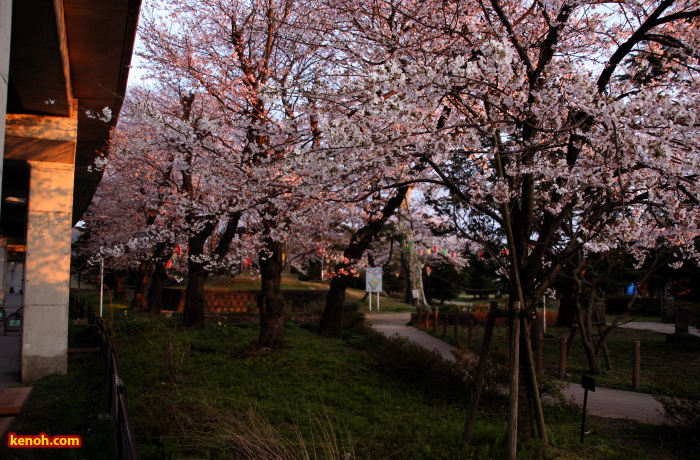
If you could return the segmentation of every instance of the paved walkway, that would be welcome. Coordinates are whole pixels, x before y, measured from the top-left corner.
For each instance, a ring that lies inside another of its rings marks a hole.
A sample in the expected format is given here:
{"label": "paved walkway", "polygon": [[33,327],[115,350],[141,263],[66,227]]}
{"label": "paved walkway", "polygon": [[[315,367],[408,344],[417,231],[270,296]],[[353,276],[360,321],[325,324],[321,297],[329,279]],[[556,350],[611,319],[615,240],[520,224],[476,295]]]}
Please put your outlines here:
{"label": "paved walkway", "polygon": [[[5,337],[3,327],[0,325],[0,390],[9,387],[19,384],[20,358],[20,347],[21,337],[20,333],[9,333]],[[4,307],[7,315],[15,312],[22,304],[22,295],[7,293]]]}
{"label": "paved walkway", "polygon": [[[598,387],[595,392],[588,392],[588,414],[611,418],[631,419],[647,423],[659,424],[667,422],[662,414],[662,406],[651,395],[633,392],[602,388]],[[452,351],[457,348],[437,338],[407,325],[410,320],[410,312],[394,313],[375,313],[371,312],[366,314],[366,318],[374,328],[388,336],[398,335],[409,338],[426,348],[438,350],[442,356],[451,361],[456,361]],[[561,392],[569,400],[573,399],[578,405],[583,406],[584,389],[579,384],[571,384]],[[640,324],[651,324],[649,323],[636,323]]]}
{"label": "paved walkway", "polygon": [[[670,334],[675,333],[675,325],[670,323],[652,322],[635,322],[623,323],[620,327],[632,329],[643,330],[647,330],[666,334]],[[691,334],[700,337],[700,332],[697,328],[690,326],[688,332]]]}

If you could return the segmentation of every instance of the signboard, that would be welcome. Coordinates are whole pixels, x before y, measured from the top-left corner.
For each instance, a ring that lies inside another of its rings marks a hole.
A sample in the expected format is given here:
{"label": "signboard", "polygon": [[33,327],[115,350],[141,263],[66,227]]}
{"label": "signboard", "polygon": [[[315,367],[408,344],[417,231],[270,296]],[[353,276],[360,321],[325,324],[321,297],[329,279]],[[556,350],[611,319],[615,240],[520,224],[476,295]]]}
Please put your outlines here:
{"label": "signboard", "polygon": [[582,375],[582,386],[585,390],[589,390],[595,392],[595,388],[596,382],[594,378],[588,376]]}
{"label": "signboard", "polygon": [[366,268],[366,292],[374,293],[378,293],[382,292],[382,268],[381,267],[377,268]]}

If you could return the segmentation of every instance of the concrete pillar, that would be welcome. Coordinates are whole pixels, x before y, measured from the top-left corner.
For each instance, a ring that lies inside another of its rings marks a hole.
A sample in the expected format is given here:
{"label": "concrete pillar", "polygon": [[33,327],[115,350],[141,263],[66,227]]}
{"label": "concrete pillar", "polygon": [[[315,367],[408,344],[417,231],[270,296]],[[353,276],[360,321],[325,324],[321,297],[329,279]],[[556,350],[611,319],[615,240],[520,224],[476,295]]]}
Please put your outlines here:
{"label": "concrete pillar", "polygon": [[[4,154],[6,114],[7,98],[9,74],[9,64],[11,37],[12,0],[0,0],[0,192],[2,189],[2,178]],[[4,278],[6,259],[6,245],[7,241],[4,237],[0,237],[0,280],[0,306],[4,304],[5,294],[5,285]]]}
{"label": "concrete pillar", "polygon": [[29,382],[50,374],[67,372],[67,340],[72,218],[72,209],[74,182],[74,164],[28,161],[31,167],[26,246],[24,305],[24,324],[22,340],[22,350],[21,377],[23,382]]}
{"label": "concrete pillar", "polygon": [[[0,153],[4,153],[5,125],[9,72],[9,64],[11,37],[12,0],[0,0]],[[2,183],[2,161],[0,161],[0,191]],[[0,155],[0,160],[5,156]]]}
{"label": "concrete pillar", "polygon": [[[0,235],[0,306],[3,306],[5,301],[5,295],[6,277],[5,277],[7,266],[7,253],[6,249],[7,244],[7,240],[4,236]],[[0,174],[1,177],[1,171]]]}

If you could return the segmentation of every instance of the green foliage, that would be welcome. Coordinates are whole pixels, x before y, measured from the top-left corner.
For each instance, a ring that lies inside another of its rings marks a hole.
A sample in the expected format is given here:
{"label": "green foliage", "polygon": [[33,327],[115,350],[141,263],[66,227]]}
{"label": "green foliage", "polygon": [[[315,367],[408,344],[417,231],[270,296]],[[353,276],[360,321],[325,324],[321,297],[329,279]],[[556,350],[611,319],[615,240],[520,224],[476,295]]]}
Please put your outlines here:
{"label": "green foliage", "polygon": [[[478,290],[487,290],[497,288],[504,285],[496,274],[497,269],[499,268],[495,260],[486,254],[481,258],[477,253],[469,258],[468,280],[468,288]],[[481,299],[487,297],[490,292],[485,291],[480,294]]]}
{"label": "green foliage", "polygon": [[438,300],[441,303],[458,297],[458,296],[469,283],[469,276],[467,272],[462,271],[458,271],[454,265],[446,261],[442,261],[431,265],[431,275],[423,278],[423,282],[426,298]]}

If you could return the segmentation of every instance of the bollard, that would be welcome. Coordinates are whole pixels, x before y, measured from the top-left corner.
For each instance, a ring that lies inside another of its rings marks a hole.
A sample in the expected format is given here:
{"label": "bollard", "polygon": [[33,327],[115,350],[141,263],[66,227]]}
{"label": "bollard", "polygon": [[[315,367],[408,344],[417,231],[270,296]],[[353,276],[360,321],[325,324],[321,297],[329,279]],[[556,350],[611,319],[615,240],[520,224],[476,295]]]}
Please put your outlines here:
{"label": "bollard", "polygon": [[468,349],[471,350],[473,349],[473,320],[469,320],[468,323]]}
{"label": "bollard", "polygon": [[561,337],[560,346],[559,372],[558,378],[562,380],[565,376],[566,370],[566,359],[567,341],[567,337]]}
{"label": "bollard", "polygon": [[632,385],[635,390],[639,390],[640,386],[640,371],[641,355],[640,351],[641,347],[641,341],[633,341],[633,370]]}
{"label": "bollard", "polygon": [[543,372],[543,355],[544,339],[543,334],[537,334],[537,347],[536,354],[537,352],[536,363],[536,372]]}

